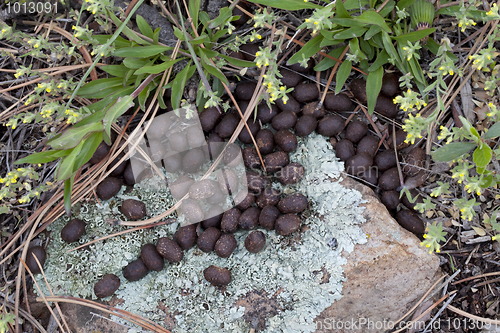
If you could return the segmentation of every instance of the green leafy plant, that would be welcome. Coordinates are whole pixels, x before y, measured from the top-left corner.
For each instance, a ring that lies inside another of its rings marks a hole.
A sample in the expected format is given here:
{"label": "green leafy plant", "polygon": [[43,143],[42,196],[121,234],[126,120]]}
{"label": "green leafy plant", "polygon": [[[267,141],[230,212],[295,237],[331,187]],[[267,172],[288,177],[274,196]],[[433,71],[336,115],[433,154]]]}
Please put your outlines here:
{"label": "green leafy plant", "polygon": [[[392,0],[383,5],[376,1],[360,1],[351,0],[333,2],[322,8],[307,2],[279,2],[268,0],[252,1],[282,9],[296,9],[315,8],[313,13],[298,29],[311,29],[313,36],[302,48],[289,59],[288,63],[293,64],[305,61],[325,47],[333,46],[343,43],[348,43],[349,52],[339,70],[337,77],[337,93],[341,89],[343,84],[349,76],[353,65],[358,66],[362,71],[367,72],[367,80],[372,89],[367,90],[368,109],[370,113],[374,110],[376,99],[381,89],[383,72],[383,66],[390,63],[394,64],[404,74],[410,73],[421,91],[428,85],[424,76],[417,57],[408,57],[406,49],[409,44],[417,42],[433,33],[436,29],[432,28],[414,31],[404,18],[408,17],[408,10],[414,1],[400,1],[396,8],[396,2]],[[315,70],[322,71],[335,66],[336,60],[326,58],[316,65]],[[337,59],[346,48],[341,46],[328,54]],[[398,20],[391,20],[390,13],[397,8]],[[360,6],[369,6],[368,10],[360,11]],[[433,18],[434,9],[431,13]]]}
{"label": "green leafy plant", "polygon": [[[136,21],[142,36],[130,29],[126,25],[134,11],[144,0],[140,0],[124,22],[114,15],[111,3],[88,1],[84,8],[93,13],[105,14],[118,28],[113,35],[96,35],[84,27],[74,27],[75,35],[93,47],[92,54],[96,56],[93,65],[87,72],[77,85],[71,87],[73,92],[66,105],[67,108],[76,94],[81,96],[100,100],[90,105],[82,107],[78,114],[85,116],[71,127],[47,141],[50,150],[28,156],[15,162],[15,164],[31,163],[35,164],[46,163],[60,159],[56,169],[55,178],[57,182],[65,182],[64,201],[67,215],[71,207],[71,195],[75,175],[82,166],[89,161],[99,144],[104,140],[107,144],[111,144],[111,127],[123,113],[136,104],[144,110],[149,96],[158,89],[162,91],[156,95],[161,108],[168,108],[163,98],[163,93],[167,88],[171,88],[172,94],[171,100],[173,109],[179,108],[187,81],[192,77],[197,69],[202,79],[196,101],[197,105],[219,107],[220,97],[223,92],[222,85],[229,82],[219,68],[228,63],[236,66],[245,67],[254,66],[253,62],[236,59],[221,53],[215,49],[221,38],[226,38],[222,44],[230,43],[231,39],[231,21],[237,19],[232,13],[232,7],[224,7],[217,18],[210,20],[206,12],[200,12],[200,1],[196,0],[189,1],[190,25],[184,25],[185,20],[180,16],[182,25],[174,28],[175,34],[189,49],[179,51],[183,56],[172,60],[168,54],[173,48],[159,43],[159,29],[153,30],[142,17],[138,15]],[[83,85],[84,80],[98,61],[103,57],[108,55],[122,58],[121,64],[100,66],[108,74],[108,78],[97,79]],[[177,73],[171,82],[160,88],[160,74],[170,69],[179,61],[187,61],[183,69]],[[55,84],[45,82],[38,88],[50,92]],[[9,124],[14,128],[17,120],[10,120]],[[27,69],[23,69],[18,75],[26,74]],[[119,36],[122,32],[129,40]],[[52,114],[46,113],[41,115],[48,117]],[[215,59],[217,63],[213,63],[210,59]],[[67,114],[74,112],[67,109]]]}
{"label": "green leafy plant", "polygon": [[446,233],[443,229],[441,224],[434,222],[434,223],[426,227],[426,234],[423,235],[424,240],[419,244],[428,248],[430,253],[436,252],[439,253],[441,247],[439,243],[447,241],[445,240]]}
{"label": "green leafy plant", "polygon": [[15,322],[15,315],[11,313],[9,313],[4,310],[0,318],[0,333],[4,333],[8,331],[9,327],[8,324],[14,324]]}

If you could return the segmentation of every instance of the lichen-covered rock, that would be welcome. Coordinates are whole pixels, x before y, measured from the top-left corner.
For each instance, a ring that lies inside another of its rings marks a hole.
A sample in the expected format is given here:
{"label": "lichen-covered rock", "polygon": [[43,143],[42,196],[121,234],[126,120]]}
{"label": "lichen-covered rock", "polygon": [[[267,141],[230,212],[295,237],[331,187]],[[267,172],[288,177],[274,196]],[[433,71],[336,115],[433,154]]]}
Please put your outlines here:
{"label": "lichen-covered rock", "polygon": [[[427,252],[426,248],[420,246],[420,240],[410,232],[402,228],[392,217],[375,195],[371,189],[350,179],[345,179],[342,183],[345,187],[361,192],[365,201],[363,216],[367,221],[361,225],[363,232],[370,235],[366,244],[360,244],[355,246],[353,251],[345,254],[347,261],[343,267],[346,279],[342,290],[343,297],[322,312],[316,319],[317,327],[316,333],[326,333],[330,331],[325,328],[321,329],[321,323],[325,323],[325,318],[334,318],[340,322],[356,321],[360,318],[369,318],[374,322],[395,321],[408,311],[436,280],[440,276],[439,261],[438,257]],[[374,328],[359,327],[348,332],[363,333],[377,333],[381,331]]]}

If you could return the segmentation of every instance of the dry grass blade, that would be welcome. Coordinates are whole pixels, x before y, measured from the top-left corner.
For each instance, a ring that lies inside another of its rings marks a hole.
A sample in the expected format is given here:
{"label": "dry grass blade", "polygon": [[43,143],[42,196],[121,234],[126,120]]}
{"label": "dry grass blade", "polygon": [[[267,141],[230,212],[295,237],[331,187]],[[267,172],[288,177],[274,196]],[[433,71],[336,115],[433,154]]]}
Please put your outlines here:
{"label": "dry grass blade", "polygon": [[391,333],[398,333],[403,331],[411,326],[423,317],[447,298],[450,296],[447,294],[441,298],[426,310],[423,313],[413,320],[408,322],[405,326],[400,329],[393,332]]}
{"label": "dry grass blade", "polygon": [[[36,262],[39,268],[44,279],[44,281],[52,297],[54,295],[50,286],[50,285],[47,280],[44,272],[43,267],[40,263],[37,257],[33,254],[32,255]],[[68,332],[70,332],[69,326],[68,325],[57,302],[55,302],[55,306],[61,315],[61,318],[65,327],[66,327]],[[33,276],[30,271],[30,274],[33,278]],[[57,320],[57,317],[54,318]],[[42,294],[41,291],[40,294]]]}
{"label": "dry grass blade", "polygon": [[[27,266],[24,260],[22,259],[21,258],[22,267],[24,267],[30,275],[32,278],[37,289],[41,296],[40,298],[45,304],[49,311],[56,321],[58,325],[61,330],[61,332],[65,332],[55,313],[53,311],[45,297],[42,292],[40,287],[34,277],[34,276]],[[15,311],[16,315],[16,319],[18,316],[18,302],[16,302],[16,309]],[[17,320],[16,323],[16,332],[19,332],[19,326]]]}
{"label": "dry grass blade", "polygon": [[[327,84],[323,93],[319,104],[318,105],[319,108],[323,103],[325,99],[330,86],[331,82],[333,79],[333,77],[337,71],[338,67],[340,66],[340,62],[336,62],[336,63],[331,73],[327,82]],[[344,59],[343,58],[349,49],[349,45],[347,45],[342,53],[340,57],[340,59]]]}
{"label": "dry grass blade", "polygon": [[413,312],[427,297],[434,289],[447,275],[443,275],[436,281],[420,299],[409,311],[398,319],[399,320],[394,321],[394,326],[403,320]]}
{"label": "dry grass blade", "polygon": [[[47,332],[43,326],[32,316],[29,313],[22,309],[19,309],[19,312],[21,316],[25,319],[37,329],[42,333],[47,333]],[[15,306],[9,302],[5,302],[4,305],[9,308],[9,309],[14,310]]]}
{"label": "dry grass blade", "polygon": [[468,318],[472,320],[481,322],[485,324],[494,325],[497,327],[500,325],[500,320],[497,320],[486,318],[481,317],[470,314],[451,305],[448,305],[448,309],[458,314]]}
{"label": "dry grass blade", "polygon": [[90,242],[86,243],[74,248],[67,250],[67,252],[71,252],[87,246],[100,241],[117,236],[128,233],[144,229],[152,228],[166,224],[170,224],[174,222],[176,220],[170,219],[166,220],[168,221],[159,222],[148,225],[141,226],[125,230],[96,239]]}
{"label": "dry grass blade", "polygon": [[500,275],[500,272],[493,272],[489,273],[486,273],[475,276],[473,276],[456,281],[451,284],[454,285],[469,281],[491,276]]}
{"label": "dry grass blade", "polygon": [[153,332],[166,333],[172,333],[168,330],[151,321],[140,316],[108,305],[101,304],[97,302],[92,301],[69,296],[49,296],[47,297],[37,297],[36,300],[39,301],[45,300],[49,302],[63,302],[75,304],[84,306],[96,309],[109,314],[113,315],[131,322]]}

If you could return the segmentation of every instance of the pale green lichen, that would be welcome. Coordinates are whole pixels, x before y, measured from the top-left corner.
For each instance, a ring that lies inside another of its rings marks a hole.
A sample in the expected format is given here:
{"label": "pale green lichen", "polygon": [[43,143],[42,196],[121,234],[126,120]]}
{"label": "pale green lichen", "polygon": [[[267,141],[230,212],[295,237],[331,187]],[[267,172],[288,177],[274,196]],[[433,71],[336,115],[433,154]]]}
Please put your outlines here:
{"label": "pale green lichen", "polygon": [[[267,237],[266,249],[256,254],[250,253],[244,248],[244,240],[248,232],[239,231],[235,235],[239,245],[229,259],[220,258],[214,253],[204,253],[195,247],[185,252],[184,259],[179,263],[167,266],[160,272],[151,272],[139,282],[127,282],[120,273],[123,267],[138,256],[142,244],[155,241],[158,237],[173,235],[179,224],[165,225],[157,228],[116,237],[91,245],[87,250],[65,253],[72,245],[68,245],[60,240],[60,231],[67,219],[62,218],[51,225],[52,234],[45,270],[54,293],[95,298],[92,285],[105,273],[114,273],[120,277],[122,284],[116,294],[125,301],[117,306],[162,323],[166,314],[157,305],[161,301],[177,321],[173,332],[247,332],[250,326],[243,318],[244,308],[234,303],[252,290],[265,290],[270,296],[281,290],[276,297],[281,312],[266,321],[266,332],[311,332],[315,330],[314,319],[326,308],[341,297],[343,274],[342,266],[347,260],[340,255],[343,250],[352,251],[355,244],[366,242],[366,237],[358,225],[363,222],[360,192],[345,188],[339,184],[342,165],[335,157],[330,145],[322,136],[312,134],[307,140],[299,140],[299,148],[291,155],[291,160],[303,164],[307,173],[298,184],[283,188],[284,193],[302,192],[308,196],[311,208],[303,214],[303,223],[309,227],[293,245],[286,245],[295,235],[284,237],[278,235],[273,231],[262,230]],[[104,221],[108,218],[121,218],[117,208],[124,195],[120,195],[98,208],[94,205],[85,204],[76,216],[88,222],[87,232],[80,242],[84,242],[123,229],[114,227]],[[127,196],[136,196],[146,203],[150,217],[162,212],[174,202],[167,191],[150,191],[137,185]],[[223,293],[203,279],[203,270],[210,265],[215,265],[231,269],[232,281]],[[328,282],[321,281],[322,276],[314,273],[323,269],[331,275]],[[339,246],[331,247],[333,237],[337,240]],[[38,282],[43,285],[42,276],[37,276]],[[273,185],[282,188],[279,184]]]}

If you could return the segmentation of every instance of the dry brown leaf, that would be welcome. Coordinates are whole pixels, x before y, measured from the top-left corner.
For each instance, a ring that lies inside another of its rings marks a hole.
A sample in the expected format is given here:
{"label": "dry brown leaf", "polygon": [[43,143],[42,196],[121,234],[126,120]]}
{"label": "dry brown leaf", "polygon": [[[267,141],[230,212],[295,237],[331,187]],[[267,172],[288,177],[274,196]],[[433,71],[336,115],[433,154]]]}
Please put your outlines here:
{"label": "dry brown leaf", "polygon": [[474,123],[475,117],[474,108],[474,104],[472,100],[472,88],[470,82],[466,82],[465,84],[460,91],[462,111],[466,118],[470,123]]}
{"label": "dry brown leaf", "polygon": [[486,234],[485,230],[479,227],[476,227],[472,226],[473,230],[480,236],[485,236]]}

